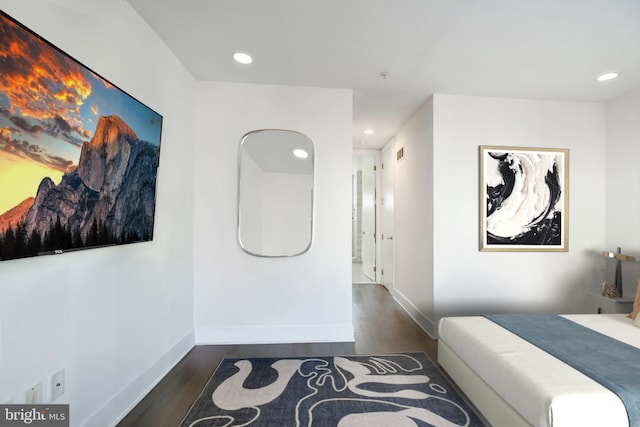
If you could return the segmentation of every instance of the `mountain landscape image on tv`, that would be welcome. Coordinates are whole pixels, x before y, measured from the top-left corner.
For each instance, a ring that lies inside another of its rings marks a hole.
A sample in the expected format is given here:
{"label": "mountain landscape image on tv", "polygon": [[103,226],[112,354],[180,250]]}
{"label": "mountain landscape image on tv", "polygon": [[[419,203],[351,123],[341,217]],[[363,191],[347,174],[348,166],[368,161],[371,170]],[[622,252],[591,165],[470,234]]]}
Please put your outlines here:
{"label": "mountain landscape image on tv", "polygon": [[153,240],[157,173],[159,162],[162,116],[118,88],[5,14],[0,11],[0,257],[1,261],[47,254],[57,254],[75,250]]}

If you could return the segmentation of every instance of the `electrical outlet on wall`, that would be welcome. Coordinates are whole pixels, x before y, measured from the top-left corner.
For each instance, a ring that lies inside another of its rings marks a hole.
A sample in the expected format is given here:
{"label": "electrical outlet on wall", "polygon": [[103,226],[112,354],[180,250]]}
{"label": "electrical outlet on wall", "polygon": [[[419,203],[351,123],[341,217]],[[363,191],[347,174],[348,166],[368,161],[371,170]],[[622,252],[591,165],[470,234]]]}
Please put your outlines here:
{"label": "electrical outlet on wall", "polygon": [[24,397],[25,404],[38,404],[42,403],[42,382],[39,382],[33,386],[32,386],[25,390]]}
{"label": "electrical outlet on wall", "polygon": [[64,368],[51,375],[50,388],[50,401],[53,402],[59,397],[64,394],[65,388],[65,372]]}

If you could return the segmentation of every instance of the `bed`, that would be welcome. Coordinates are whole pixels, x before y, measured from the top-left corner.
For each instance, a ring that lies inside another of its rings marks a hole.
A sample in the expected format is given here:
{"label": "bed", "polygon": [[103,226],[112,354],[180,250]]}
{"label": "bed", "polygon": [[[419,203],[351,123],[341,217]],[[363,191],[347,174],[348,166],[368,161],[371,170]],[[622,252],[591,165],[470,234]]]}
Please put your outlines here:
{"label": "bed", "polygon": [[[492,426],[497,427],[539,426],[544,427],[604,426],[611,427],[629,427],[628,413],[621,399],[607,388],[563,362],[484,316],[442,318],[439,324],[438,361],[445,370]],[[559,316],[640,349],[640,330],[626,314],[578,314]],[[640,368],[640,359],[635,362]]]}

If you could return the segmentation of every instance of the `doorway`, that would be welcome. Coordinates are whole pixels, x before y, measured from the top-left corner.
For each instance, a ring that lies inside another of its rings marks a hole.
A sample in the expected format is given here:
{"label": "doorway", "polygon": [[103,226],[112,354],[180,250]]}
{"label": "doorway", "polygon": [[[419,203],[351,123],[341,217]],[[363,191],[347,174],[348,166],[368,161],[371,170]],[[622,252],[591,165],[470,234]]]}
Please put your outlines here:
{"label": "doorway", "polygon": [[352,180],[352,273],[353,283],[362,284],[372,284],[377,283],[377,230],[376,175],[379,152],[368,150],[355,150],[353,157]]}
{"label": "doorway", "polygon": [[381,154],[380,183],[380,219],[381,253],[379,283],[386,287],[390,292],[394,292],[394,240],[395,220],[394,201],[395,179],[395,157],[394,140],[391,140],[382,150]]}

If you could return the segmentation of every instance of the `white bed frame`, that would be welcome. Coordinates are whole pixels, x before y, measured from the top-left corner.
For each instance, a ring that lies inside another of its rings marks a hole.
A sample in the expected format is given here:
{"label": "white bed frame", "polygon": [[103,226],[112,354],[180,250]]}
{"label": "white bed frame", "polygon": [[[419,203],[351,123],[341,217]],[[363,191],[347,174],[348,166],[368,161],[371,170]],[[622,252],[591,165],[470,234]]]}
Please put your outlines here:
{"label": "white bed frame", "polygon": [[459,357],[454,353],[448,345],[441,340],[438,340],[438,362],[473,404],[493,427],[532,427],[532,425],[526,420],[498,394],[481,378]]}

